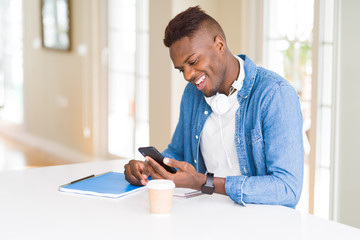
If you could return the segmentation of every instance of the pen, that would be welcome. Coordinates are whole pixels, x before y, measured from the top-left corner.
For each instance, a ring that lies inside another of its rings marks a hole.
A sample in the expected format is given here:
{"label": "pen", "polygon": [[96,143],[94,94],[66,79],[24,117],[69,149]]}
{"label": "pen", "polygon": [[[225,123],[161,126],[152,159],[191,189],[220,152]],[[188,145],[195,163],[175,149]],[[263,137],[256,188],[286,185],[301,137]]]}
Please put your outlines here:
{"label": "pen", "polygon": [[79,179],[71,182],[70,184],[73,184],[77,182],[85,180],[96,176],[93,174],[92,175]]}

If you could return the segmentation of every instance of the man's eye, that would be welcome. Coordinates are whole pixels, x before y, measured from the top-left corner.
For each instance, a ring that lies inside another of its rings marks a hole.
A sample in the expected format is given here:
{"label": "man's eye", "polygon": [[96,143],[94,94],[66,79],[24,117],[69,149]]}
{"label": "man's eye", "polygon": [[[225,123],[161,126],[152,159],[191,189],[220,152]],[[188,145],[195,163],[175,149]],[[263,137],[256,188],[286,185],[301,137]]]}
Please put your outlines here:
{"label": "man's eye", "polygon": [[193,65],[197,63],[197,59],[194,60],[190,62],[189,61],[189,65]]}

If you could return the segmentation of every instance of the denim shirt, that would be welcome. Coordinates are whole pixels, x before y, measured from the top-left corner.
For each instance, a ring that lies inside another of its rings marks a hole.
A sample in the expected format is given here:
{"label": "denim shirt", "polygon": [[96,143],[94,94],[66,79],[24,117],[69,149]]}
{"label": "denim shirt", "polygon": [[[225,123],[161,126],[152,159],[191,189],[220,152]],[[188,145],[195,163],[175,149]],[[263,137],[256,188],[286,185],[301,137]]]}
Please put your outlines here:
{"label": "denim shirt", "polygon": [[[241,174],[237,176],[226,176],[225,189],[227,194],[234,202],[245,205],[245,203],[282,205],[295,208],[301,194],[303,179],[303,167],[304,157],[302,133],[302,115],[298,96],[296,91],[285,79],[273,72],[257,66],[245,55],[239,55],[244,61],[245,77],[242,88],[238,93],[237,98],[240,106],[236,112],[235,131],[235,143]],[[206,120],[212,112],[211,107],[206,103],[203,93],[192,84],[188,83],[185,89],[181,101],[179,121],[171,141],[163,155],[180,161],[185,161],[193,165],[199,173],[206,173],[206,168],[199,147],[201,133]]]}

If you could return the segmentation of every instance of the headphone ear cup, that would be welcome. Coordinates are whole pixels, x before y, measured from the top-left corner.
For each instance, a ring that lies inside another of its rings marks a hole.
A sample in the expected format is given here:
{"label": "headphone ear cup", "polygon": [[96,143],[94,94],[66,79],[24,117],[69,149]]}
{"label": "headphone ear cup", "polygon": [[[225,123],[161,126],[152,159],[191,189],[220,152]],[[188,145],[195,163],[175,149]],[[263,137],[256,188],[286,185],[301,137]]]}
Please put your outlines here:
{"label": "headphone ear cup", "polygon": [[230,109],[231,105],[231,103],[229,97],[224,94],[218,94],[212,99],[211,103],[211,107],[214,112],[220,115],[224,114],[225,113]]}

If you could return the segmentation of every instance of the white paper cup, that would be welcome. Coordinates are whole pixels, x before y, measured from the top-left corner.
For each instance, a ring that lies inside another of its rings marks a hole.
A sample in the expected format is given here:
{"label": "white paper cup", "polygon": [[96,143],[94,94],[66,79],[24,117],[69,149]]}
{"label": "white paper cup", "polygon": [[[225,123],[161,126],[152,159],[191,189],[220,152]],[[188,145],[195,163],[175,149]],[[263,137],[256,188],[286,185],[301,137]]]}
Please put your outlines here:
{"label": "white paper cup", "polygon": [[173,195],[174,190],[175,186],[174,182],[172,180],[156,179],[148,182],[147,185],[149,197],[150,208],[150,212],[153,214],[169,214],[171,211]]}

